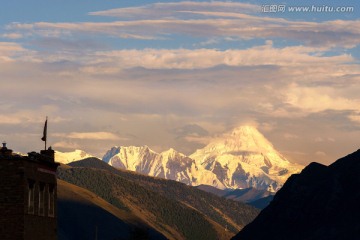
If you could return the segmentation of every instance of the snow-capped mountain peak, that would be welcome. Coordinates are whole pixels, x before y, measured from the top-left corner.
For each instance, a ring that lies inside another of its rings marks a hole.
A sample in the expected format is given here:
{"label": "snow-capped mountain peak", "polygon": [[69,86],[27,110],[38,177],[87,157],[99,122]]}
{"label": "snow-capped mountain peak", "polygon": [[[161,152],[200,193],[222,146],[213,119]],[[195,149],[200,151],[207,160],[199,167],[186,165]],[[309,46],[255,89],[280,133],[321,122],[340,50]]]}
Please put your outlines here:
{"label": "snow-capped mountain peak", "polygon": [[216,138],[203,148],[198,150],[193,154],[189,156],[196,160],[198,164],[204,166],[204,168],[215,173],[224,185],[229,188],[240,188],[253,187],[261,189],[267,188],[271,191],[277,191],[290,175],[301,170],[302,166],[291,163],[275,150],[273,146],[256,128],[249,126],[241,126]]}
{"label": "snow-capped mountain peak", "polygon": [[109,162],[112,157],[120,152],[120,148],[119,146],[115,146],[113,147],[109,150],[106,153],[103,157],[102,160],[107,163]]}
{"label": "snow-capped mountain peak", "polygon": [[[210,152],[215,152],[219,154],[222,153],[227,153],[243,151],[250,152],[269,151],[273,151],[273,146],[255,127],[249,126],[242,126],[237,128],[216,138],[204,148]],[[199,150],[204,150],[203,148]]]}
{"label": "snow-capped mountain peak", "polygon": [[179,152],[172,148],[168,149],[167,151],[161,152],[161,156],[163,156],[163,158],[174,158],[178,156],[181,157],[186,157],[185,155]]}
{"label": "snow-capped mountain peak", "polygon": [[82,150],[78,150],[78,149],[71,152],[63,152],[55,151],[55,161],[58,162],[65,164],[76,161],[91,157],[95,157],[91,155]]}
{"label": "snow-capped mountain peak", "polygon": [[246,188],[251,187],[273,191],[277,191],[291,174],[299,172],[302,168],[300,165],[291,163],[275,150],[273,146],[255,127],[249,126],[241,126],[229,132],[215,138],[207,145],[203,148],[188,156],[178,152],[172,148],[166,151],[159,153],[152,150],[147,146],[112,147],[104,156],[103,160],[115,167],[134,171],[153,176],[180,181],[187,184],[196,186],[201,184],[210,185],[219,188]]}

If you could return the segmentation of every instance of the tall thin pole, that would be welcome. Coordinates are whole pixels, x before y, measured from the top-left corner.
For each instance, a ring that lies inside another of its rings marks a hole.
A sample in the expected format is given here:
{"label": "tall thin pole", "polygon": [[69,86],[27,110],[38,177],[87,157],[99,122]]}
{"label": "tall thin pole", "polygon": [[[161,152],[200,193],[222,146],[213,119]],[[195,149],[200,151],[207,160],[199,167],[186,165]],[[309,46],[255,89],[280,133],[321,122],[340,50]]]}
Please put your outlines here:
{"label": "tall thin pole", "polygon": [[46,128],[45,131],[45,149],[44,150],[48,149],[47,148],[47,128],[48,116],[46,116],[46,120],[45,127]]}
{"label": "tall thin pole", "polygon": [[45,143],[45,151],[47,147],[47,124],[48,118],[46,115],[46,120],[44,126],[43,133],[43,137],[40,139],[43,140]]}

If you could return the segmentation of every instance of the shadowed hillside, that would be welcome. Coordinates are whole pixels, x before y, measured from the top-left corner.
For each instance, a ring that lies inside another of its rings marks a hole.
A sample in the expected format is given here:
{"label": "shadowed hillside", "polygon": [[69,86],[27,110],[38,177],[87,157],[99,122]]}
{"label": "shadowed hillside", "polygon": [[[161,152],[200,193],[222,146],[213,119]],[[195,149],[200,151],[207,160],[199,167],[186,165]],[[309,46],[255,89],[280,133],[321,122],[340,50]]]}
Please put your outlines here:
{"label": "shadowed hillside", "polygon": [[238,234],[232,239],[246,240],[259,239],[278,240],[285,239],[302,240],[357,239],[360,235],[360,193],[358,190],[360,186],[360,150],[357,151],[339,160],[327,167],[318,163],[311,163],[299,174],[291,176],[280,191],[276,194],[273,200],[268,207],[264,209],[254,221],[248,225]]}
{"label": "shadowed hillside", "polygon": [[88,189],[97,194],[118,208],[132,213],[143,219],[156,229],[167,237],[173,239],[228,239],[257,215],[258,211],[255,209],[242,203],[224,199],[178,182],[154,178],[126,171],[120,171],[115,169],[98,159],[91,158],[69,164],[74,168],[60,168],[58,172],[59,178]]}
{"label": "shadowed hillside", "polygon": [[58,179],[58,240],[95,239],[95,235],[97,235],[98,239],[114,239],[118,240],[133,239],[137,239],[135,235],[145,234],[148,239],[167,239],[159,233],[155,231],[143,221],[130,213],[120,210],[93,193],[85,189],[76,186]]}

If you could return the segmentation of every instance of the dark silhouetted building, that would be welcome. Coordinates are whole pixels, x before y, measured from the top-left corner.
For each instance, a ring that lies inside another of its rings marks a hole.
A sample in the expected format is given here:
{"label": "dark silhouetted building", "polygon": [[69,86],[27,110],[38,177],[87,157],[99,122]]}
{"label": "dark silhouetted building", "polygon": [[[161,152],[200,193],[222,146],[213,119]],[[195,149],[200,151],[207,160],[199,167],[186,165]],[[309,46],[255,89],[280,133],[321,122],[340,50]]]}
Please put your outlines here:
{"label": "dark silhouetted building", "polygon": [[57,193],[56,170],[59,164],[54,161],[54,151],[50,148],[47,150],[42,150],[40,153],[32,152],[25,156],[14,154],[11,150],[6,147],[6,143],[4,143],[0,150],[0,240],[50,240],[57,239],[57,212],[56,205]]}

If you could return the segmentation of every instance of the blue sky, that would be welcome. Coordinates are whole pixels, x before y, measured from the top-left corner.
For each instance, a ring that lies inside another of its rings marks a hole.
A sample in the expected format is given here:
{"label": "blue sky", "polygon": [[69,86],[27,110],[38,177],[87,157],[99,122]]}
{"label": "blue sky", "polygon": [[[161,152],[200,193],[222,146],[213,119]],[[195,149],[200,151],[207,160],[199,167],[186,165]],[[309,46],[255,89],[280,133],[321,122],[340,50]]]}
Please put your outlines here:
{"label": "blue sky", "polygon": [[[50,145],[61,151],[81,149],[100,157],[114,145],[147,145],[159,152],[171,147],[188,154],[203,146],[215,136],[243,124],[255,125],[290,161],[305,163],[316,160],[325,163],[329,163],[359,147],[360,121],[360,50],[360,6],[358,1],[335,2],[330,1],[195,1],[20,1],[2,1],[0,11],[0,94],[0,136],[15,150],[23,152],[41,148],[42,142],[38,141],[45,115],[49,116]],[[337,12],[291,12],[291,7],[350,9]],[[260,11],[270,6],[285,6],[283,11]]]}

